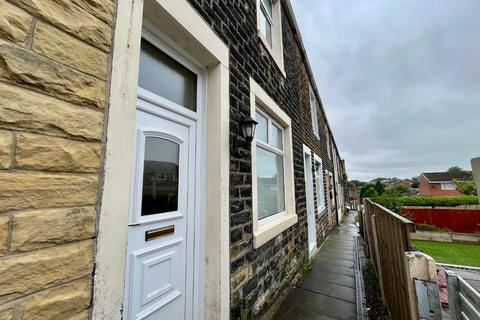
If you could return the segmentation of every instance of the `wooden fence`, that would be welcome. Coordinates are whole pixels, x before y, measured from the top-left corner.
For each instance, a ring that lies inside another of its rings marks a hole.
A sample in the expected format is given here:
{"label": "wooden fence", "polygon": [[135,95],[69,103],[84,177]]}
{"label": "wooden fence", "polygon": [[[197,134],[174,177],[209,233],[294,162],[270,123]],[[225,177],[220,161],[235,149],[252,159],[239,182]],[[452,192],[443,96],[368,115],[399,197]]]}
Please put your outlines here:
{"label": "wooden fence", "polygon": [[480,293],[476,290],[460,276],[455,274],[455,272],[450,270],[445,271],[448,288],[448,307],[450,316],[452,320],[475,319],[480,319]]}
{"label": "wooden fence", "polygon": [[415,229],[414,223],[403,217],[368,199],[364,199],[364,209],[362,215],[364,227],[364,236],[369,255],[375,265],[379,279],[383,298],[392,316],[392,319],[411,320],[411,310],[408,287],[409,283],[407,276],[407,264],[404,253],[411,250],[410,235]]}

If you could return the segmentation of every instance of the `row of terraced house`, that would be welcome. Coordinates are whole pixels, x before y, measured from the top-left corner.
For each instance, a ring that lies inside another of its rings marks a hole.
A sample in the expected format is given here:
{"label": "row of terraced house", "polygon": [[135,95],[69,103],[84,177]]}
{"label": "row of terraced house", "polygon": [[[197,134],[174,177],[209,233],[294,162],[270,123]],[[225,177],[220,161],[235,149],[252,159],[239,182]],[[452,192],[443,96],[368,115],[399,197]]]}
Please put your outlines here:
{"label": "row of terraced house", "polygon": [[324,109],[289,0],[87,0],[0,0],[0,319],[251,319],[260,317],[275,302],[341,219],[345,209],[346,171]]}

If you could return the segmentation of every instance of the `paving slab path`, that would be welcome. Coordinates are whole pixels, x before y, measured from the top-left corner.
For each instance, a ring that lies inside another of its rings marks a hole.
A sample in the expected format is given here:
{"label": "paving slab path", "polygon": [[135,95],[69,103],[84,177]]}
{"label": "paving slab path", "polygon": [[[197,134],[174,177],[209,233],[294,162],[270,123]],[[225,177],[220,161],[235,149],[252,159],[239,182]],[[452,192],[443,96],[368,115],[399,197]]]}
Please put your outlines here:
{"label": "paving slab path", "polygon": [[273,319],[281,320],[308,320],[313,319],[317,320],[332,319],[357,319],[356,302],[355,259],[355,248],[354,244],[358,231],[354,221],[354,214],[350,213],[345,218],[342,224],[336,227],[319,251],[313,262],[311,271],[304,274],[302,278],[290,292],[282,303]]}

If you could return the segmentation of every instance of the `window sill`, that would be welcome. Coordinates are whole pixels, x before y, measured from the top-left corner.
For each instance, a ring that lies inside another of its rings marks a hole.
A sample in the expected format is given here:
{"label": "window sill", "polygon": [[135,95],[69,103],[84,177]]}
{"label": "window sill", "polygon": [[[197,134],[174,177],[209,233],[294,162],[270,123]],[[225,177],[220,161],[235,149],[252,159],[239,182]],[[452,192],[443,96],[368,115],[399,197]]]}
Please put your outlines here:
{"label": "window sill", "polygon": [[321,209],[320,208],[318,216],[320,217],[324,216],[327,212],[327,208],[325,207]]}
{"label": "window sill", "polygon": [[258,227],[258,230],[253,231],[253,245],[255,249],[260,247],[290,227],[297,223],[298,219],[296,214],[290,214],[278,218],[270,222],[264,224]]}
{"label": "window sill", "polygon": [[285,79],[286,77],[286,75],[283,64],[279,61],[279,59],[275,54],[273,50],[268,43],[268,42],[264,36],[258,30],[258,36],[263,46],[276,63],[279,70],[282,74]]}

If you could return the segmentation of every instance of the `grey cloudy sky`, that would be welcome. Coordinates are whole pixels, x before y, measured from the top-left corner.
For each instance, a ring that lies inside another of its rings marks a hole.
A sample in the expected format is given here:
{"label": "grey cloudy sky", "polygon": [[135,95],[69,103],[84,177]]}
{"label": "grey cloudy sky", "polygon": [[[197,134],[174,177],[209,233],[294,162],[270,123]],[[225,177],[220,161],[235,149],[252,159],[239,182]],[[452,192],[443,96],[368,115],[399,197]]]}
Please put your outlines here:
{"label": "grey cloudy sky", "polygon": [[412,177],[426,171],[442,171],[453,165],[470,168],[469,159],[480,155],[480,0],[291,0],[327,115],[342,157],[346,159],[349,178],[367,180],[380,176]]}

